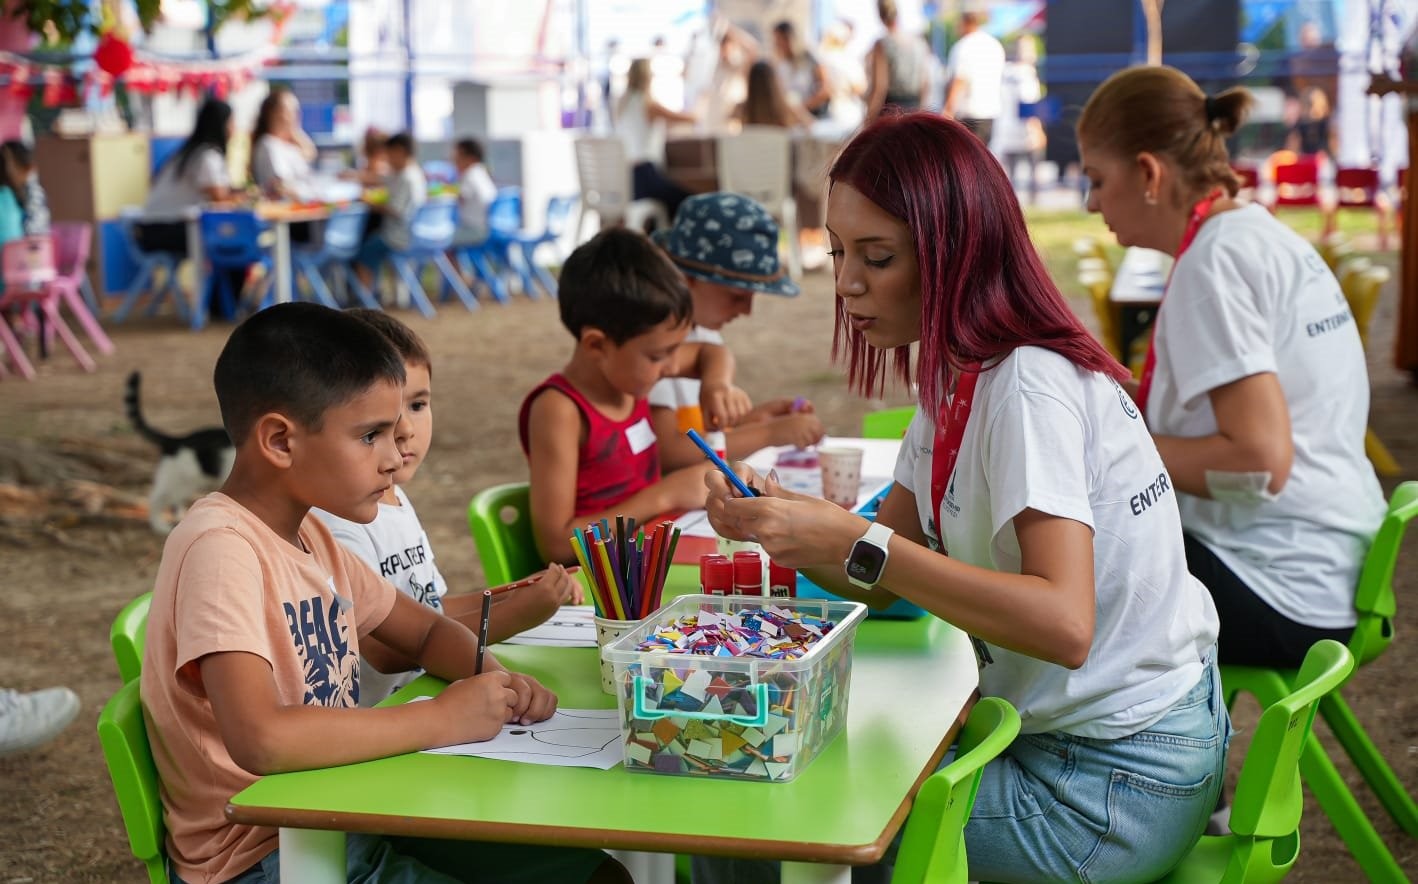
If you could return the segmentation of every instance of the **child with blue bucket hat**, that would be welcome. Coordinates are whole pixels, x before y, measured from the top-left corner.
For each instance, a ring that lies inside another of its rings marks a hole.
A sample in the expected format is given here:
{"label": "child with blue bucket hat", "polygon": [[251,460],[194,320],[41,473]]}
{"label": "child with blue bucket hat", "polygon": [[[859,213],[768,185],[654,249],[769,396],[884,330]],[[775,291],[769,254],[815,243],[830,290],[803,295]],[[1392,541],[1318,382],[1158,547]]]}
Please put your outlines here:
{"label": "child with blue bucket hat", "polygon": [[[654,232],[653,238],[686,277],[693,300],[694,327],[685,341],[724,345],[720,330],[727,322],[750,314],[755,294],[795,297],[801,292],[779,259],[779,226],[762,205],[742,194],[715,192],[692,196],[682,203],[670,228]],[[685,435],[685,430],[725,429],[729,459],[741,458],[763,447],[774,445],[812,446],[825,434],[810,402],[800,397],[777,398],[758,405],[732,427],[705,427],[699,413],[699,381],[692,378],[666,378],[658,382],[649,395],[663,470],[671,470],[701,462],[703,455]]]}

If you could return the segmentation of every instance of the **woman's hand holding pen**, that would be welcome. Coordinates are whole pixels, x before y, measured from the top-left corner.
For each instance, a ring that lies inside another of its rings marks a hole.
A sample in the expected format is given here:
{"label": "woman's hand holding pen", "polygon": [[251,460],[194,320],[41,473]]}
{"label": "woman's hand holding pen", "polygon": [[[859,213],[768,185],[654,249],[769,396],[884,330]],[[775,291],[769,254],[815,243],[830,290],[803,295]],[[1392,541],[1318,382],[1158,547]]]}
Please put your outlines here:
{"label": "woman's hand holding pen", "polygon": [[717,534],[725,538],[758,542],[775,562],[795,569],[821,565],[841,565],[849,555],[852,545],[867,529],[867,520],[823,499],[799,494],[783,489],[774,476],[760,477],[741,463],[735,466],[738,475],[760,494],[754,498],[743,498],[736,493],[726,478],[717,471],[709,473],[706,479],[708,490],[706,505],[709,520]]}

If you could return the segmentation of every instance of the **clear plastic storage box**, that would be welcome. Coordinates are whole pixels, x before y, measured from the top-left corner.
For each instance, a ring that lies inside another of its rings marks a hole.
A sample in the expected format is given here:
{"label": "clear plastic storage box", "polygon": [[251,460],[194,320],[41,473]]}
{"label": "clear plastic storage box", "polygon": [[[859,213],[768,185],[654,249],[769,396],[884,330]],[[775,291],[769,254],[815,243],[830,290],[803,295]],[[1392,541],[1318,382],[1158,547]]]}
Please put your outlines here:
{"label": "clear plastic storage box", "polygon": [[[846,720],[855,630],[866,613],[866,606],[852,601],[692,595],[673,600],[602,651],[602,657],[613,665],[626,768],[630,770],[763,781],[793,780],[841,729]],[[779,659],[751,656],[713,656],[670,653],[666,650],[639,650],[640,644],[683,618],[704,611],[724,614],[771,607],[836,624],[801,657]]]}

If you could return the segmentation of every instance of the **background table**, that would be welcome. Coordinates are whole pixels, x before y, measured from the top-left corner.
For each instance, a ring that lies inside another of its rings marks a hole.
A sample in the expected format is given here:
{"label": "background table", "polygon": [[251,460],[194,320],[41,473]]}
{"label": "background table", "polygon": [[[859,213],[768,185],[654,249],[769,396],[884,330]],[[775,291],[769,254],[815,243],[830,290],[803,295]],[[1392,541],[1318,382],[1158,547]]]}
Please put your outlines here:
{"label": "background table", "polygon": [[1130,363],[1133,345],[1147,332],[1155,318],[1156,311],[1161,302],[1173,259],[1164,253],[1150,249],[1129,247],[1119,265],[1108,298],[1115,312],[1119,337],[1119,359],[1126,365]]}
{"label": "background table", "polygon": [[[934,617],[911,621],[862,621],[856,637],[848,718],[844,731],[791,783],[761,783],[639,773],[531,765],[485,759],[415,753],[341,767],[266,776],[231,799],[226,814],[233,822],[280,827],[282,878],[309,884],[344,881],[344,831],[645,851],[785,859],[784,884],[850,881],[850,865],[877,861],[904,822],[916,789],[938,764],[977,685],[976,662],[967,636]],[[503,645],[495,651],[507,666],[532,675],[557,692],[566,708],[605,708],[615,701],[600,690],[597,650]],[[425,676],[395,695],[395,701],[438,692],[442,683]],[[660,878],[638,884],[670,884]]]}

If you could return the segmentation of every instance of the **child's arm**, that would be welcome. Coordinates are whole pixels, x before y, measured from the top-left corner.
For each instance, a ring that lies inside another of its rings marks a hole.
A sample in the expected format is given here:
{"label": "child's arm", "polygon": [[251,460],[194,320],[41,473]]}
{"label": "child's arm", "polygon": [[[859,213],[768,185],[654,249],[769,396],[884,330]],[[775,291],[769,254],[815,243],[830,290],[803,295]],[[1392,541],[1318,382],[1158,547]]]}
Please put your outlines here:
{"label": "child's arm", "polygon": [[[257,655],[243,652],[211,653],[197,660],[202,687],[212,707],[224,743],[234,762],[256,775],[346,764],[448,744],[491,738],[505,722],[542,720],[554,713],[556,697],[527,676],[509,674],[491,654],[485,656],[485,673],[472,678],[478,640],[468,629],[398,593],[393,608],[374,632],[384,641],[420,662],[432,674],[453,681],[434,701],[371,709],[286,704],[280,698],[269,662]],[[330,740],[330,734],[338,729],[340,740]]]}
{"label": "child's arm", "polygon": [[745,392],[733,385],[735,361],[731,351],[724,345],[706,342],[685,343],[676,349],[666,376],[699,378],[701,385],[700,398],[706,429],[722,429],[733,425],[753,408],[752,402]]}
{"label": "child's arm", "polygon": [[[761,409],[755,409],[725,434],[728,458],[731,462],[745,458],[754,452],[768,446],[787,445],[803,448],[818,443],[826,433],[816,413],[806,410],[772,413],[762,405],[763,413],[755,414]],[[705,459],[704,454],[679,428],[674,409],[654,406],[651,410],[651,420],[656,433],[662,469],[670,471],[702,463]],[[791,400],[774,401],[791,404]]]}
{"label": "child's arm", "polygon": [[[560,565],[552,563],[537,582],[523,588],[495,596],[489,624],[488,645],[496,644],[544,622],[554,615],[561,605],[582,603],[584,599],[581,584]],[[444,613],[472,629],[480,628],[482,593],[475,591],[443,597]]]}
{"label": "child's arm", "polygon": [[528,419],[530,478],[530,505],[535,539],[539,554],[545,561],[572,564],[575,559],[570,540],[573,529],[603,518],[614,519],[618,514],[642,523],[665,512],[702,507],[705,495],[702,477],[707,464],[669,474],[604,512],[575,515],[575,498],[582,419],[576,404],[566,396],[549,391],[533,400]]}

